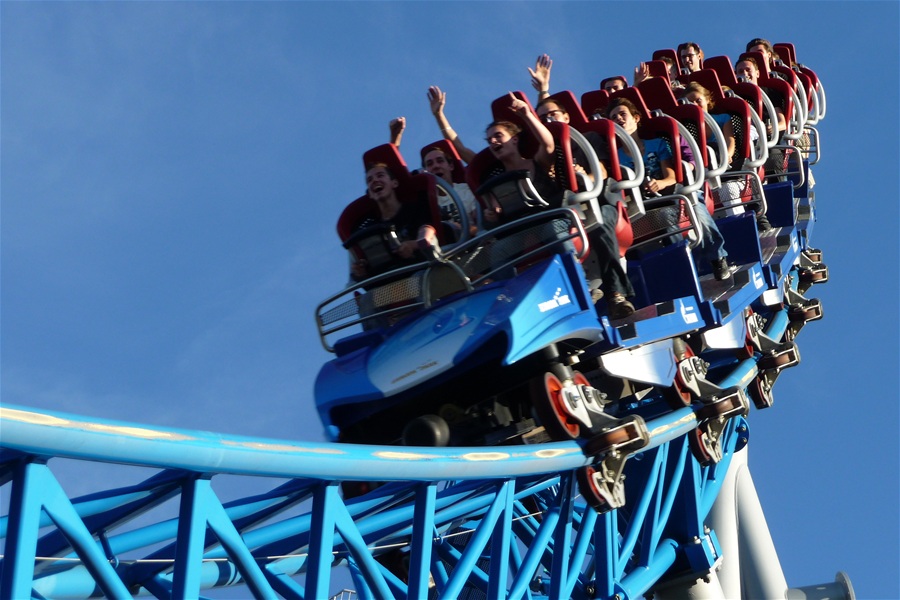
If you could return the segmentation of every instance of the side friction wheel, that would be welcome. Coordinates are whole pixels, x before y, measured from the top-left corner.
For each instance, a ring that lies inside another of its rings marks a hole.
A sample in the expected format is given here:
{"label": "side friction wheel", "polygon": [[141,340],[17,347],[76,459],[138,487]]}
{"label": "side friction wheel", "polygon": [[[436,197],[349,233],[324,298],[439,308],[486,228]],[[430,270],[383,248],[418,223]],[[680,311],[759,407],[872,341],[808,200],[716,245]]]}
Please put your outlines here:
{"label": "side friction wheel", "polygon": [[697,461],[701,466],[707,466],[713,463],[713,457],[708,451],[704,443],[704,439],[707,434],[699,427],[691,431],[688,435],[689,448]]}
{"label": "side friction wheel", "polygon": [[675,353],[675,357],[676,361],[679,365],[675,379],[670,387],[661,388],[663,397],[670,407],[675,410],[691,405],[692,400],[692,396],[690,391],[683,382],[680,365],[682,361],[692,358],[694,353],[690,346],[682,342],[676,346]]}
{"label": "side friction wheel", "polygon": [[751,381],[747,387],[747,391],[750,397],[757,409],[763,409],[773,406],[774,400],[771,387],[767,384],[763,376],[759,375]]}
{"label": "side friction wheel", "polygon": [[[532,398],[536,412],[541,422],[552,439],[556,441],[575,440],[581,434],[581,423],[572,416],[563,393],[563,383],[553,374],[548,372],[541,378],[532,381]],[[574,384],[589,385],[588,380],[581,373],[575,372],[573,378]]]}
{"label": "side friction wheel", "polygon": [[632,440],[634,436],[634,426],[622,426],[612,428],[597,435],[591,438],[585,446],[585,451],[590,455],[596,456],[603,454],[612,448],[626,443]]}
{"label": "side friction wheel", "polygon": [[607,501],[597,488],[593,476],[596,471],[592,466],[587,466],[576,470],[576,478],[579,492],[587,503],[599,513],[605,512],[611,509]]}

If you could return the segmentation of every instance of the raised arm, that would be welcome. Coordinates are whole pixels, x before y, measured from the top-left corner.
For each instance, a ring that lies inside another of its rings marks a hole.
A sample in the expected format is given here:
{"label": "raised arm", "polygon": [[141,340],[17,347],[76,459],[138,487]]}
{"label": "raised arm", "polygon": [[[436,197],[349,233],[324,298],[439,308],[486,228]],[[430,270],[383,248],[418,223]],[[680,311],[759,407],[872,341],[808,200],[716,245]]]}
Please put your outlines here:
{"label": "raised arm", "polygon": [[550,167],[554,161],[555,142],[551,133],[543,123],[539,120],[537,116],[527,103],[516,97],[510,91],[509,95],[511,102],[510,106],[523,120],[538,142],[538,149],[533,159],[545,167]]}
{"label": "raised arm", "polygon": [[390,121],[389,125],[390,135],[390,143],[399,148],[401,143],[402,136],[406,126],[406,122],[405,117],[401,116]]}
{"label": "raised arm", "polygon": [[446,101],[446,94],[440,90],[438,86],[430,86],[427,94],[432,112],[444,138],[451,142],[464,162],[469,163],[474,159],[476,153],[465,146],[450,124],[444,113],[444,108]]}
{"label": "raised arm", "polygon": [[538,102],[549,96],[550,76],[552,65],[552,61],[546,53],[537,57],[534,69],[528,68],[531,78],[531,84],[538,93]]}
{"label": "raised arm", "polygon": [[633,81],[633,85],[636,86],[640,83],[647,79],[652,78],[649,71],[649,67],[646,62],[642,62],[634,68]]}

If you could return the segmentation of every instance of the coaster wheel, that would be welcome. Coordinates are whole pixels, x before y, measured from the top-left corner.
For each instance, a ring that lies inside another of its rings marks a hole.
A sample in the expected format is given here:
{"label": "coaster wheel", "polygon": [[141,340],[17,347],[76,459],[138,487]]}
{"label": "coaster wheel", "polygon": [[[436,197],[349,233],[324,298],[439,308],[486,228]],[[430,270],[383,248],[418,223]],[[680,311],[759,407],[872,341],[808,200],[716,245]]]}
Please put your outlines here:
{"label": "coaster wheel", "polygon": [[634,427],[615,427],[600,433],[592,437],[584,447],[588,455],[597,456],[603,454],[610,448],[624,444],[630,441],[634,438]]}
{"label": "coaster wheel", "polygon": [[683,388],[678,376],[670,387],[662,388],[662,395],[668,405],[674,410],[686,407],[691,405],[691,392]]}
{"label": "coaster wheel", "polygon": [[593,475],[597,472],[592,466],[587,466],[576,470],[576,479],[579,492],[587,503],[596,511],[599,513],[605,512],[611,509],[607,501],[599,491],[596,486]]}
{"label": "coaster wheel", "polygon": [[800,281],[804,283],[815,284],[827,281],[828,277],[827,267],[821,263],[817,263],[813,268],[802,268],[799,272]]}
{"label": "coaster wheel", "polygon": [[799,306],[792,306],[789,310],[788,315],[790,322],[806,322],[821,319],[823,315],[820,301],[817,299],[813,299]]}
{"label": "coaster wheel", "polygon": [[766,382],[762,373],[752,380],[747,387],[747,391],[750,397],[757,409],[764,409],[772,406],[774,402],[774,398],[772,392],[772,388]]}
{"label": "coaster wheel", "polygon": [[[569,412],[563,392],[563,383],[552,373],[548,372],[541,378],[532,381],[532,392],[533,404],[538,417],[552,439],[556,441],[565,441],[577,439],[581,432],[581,424]],[[587,378],[579,372],[573,372],[573,382],[578,385],[589,385]]]}
{"label": "coaster wheel", "polygon": [[753,357],[755,352],[752,338],[750,321],[754,318],[754,312],[749,306],[746,310],[747,312],[745,318],[745,328],[746,330],[744,342],[744,346],[737,349],[735,353],[738,360],[745,360]]}
{"label": "coaster wheel", "polygon": [[[692,402],[692,395],[689,389],[685,385],[682,378],[680,367],[676,369],[676,375],[671,386],[662,389],[662,395],[667,404],[674,410],[690,406]],[[681,344],[676,349],[676,361],[679,365],[682,361],[687,360],[695,356],[694,352],[688,344]]]}
{"label": "coaster wheel", "polygon": [[705,444],[703,442],[703,438],[708,434],[699,427],[697,427],[688,434],[689,447],[693,456],[701,466],[708,466],[714,462],[713,457],[708,451]]}
{"label": "coaster wheel", "polygon": [[757,363],[759,369],[763,370],[785,368],[797,364],[797,357],[798,353],[796,345],[793,341],[790,341],[780,347],[779,350],[772,354],[762,356]]}

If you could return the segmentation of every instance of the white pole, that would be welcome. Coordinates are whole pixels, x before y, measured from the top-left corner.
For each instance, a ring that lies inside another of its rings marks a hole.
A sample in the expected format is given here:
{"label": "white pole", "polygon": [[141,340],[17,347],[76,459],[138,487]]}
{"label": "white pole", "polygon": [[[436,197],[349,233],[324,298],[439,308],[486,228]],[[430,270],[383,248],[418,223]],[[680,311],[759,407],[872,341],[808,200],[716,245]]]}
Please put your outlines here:
{"label": "white pole", "polygon": [[712,570],[700,578],[696,576],[667,582],[662,586],[653,588],[653,596],[655,600],[729,600],[729,596],[724,593],[716,572]]}
{"label": "white pole", "polygon": [[742,597],[757,599],[785,599],[788,586],[753,482],[746,461],[746,448],[740,454],[744,454],[741,466],[735,474],[736,486],[738,537],[741,561]]}
{"label": "white pole", "polygon": [[724,483],[707,520],[707,524],[716,533],[722,552],[722,562],[718,575],[725,598],[760,599],[785,599],[787,584],[747,464],[748,449],[744,448],[734,455]]}
{"label": "white pole", "polygon": [[736,473],[746,466],[747,449],[745,448],[733,456],[728,472],[714,504],[707,518],[707,524],[715,533],[721,549],[722,556],[718,572],[718,577],[725,597],[731,599],[741,599],[741,559],[739,545],[736,491]]}

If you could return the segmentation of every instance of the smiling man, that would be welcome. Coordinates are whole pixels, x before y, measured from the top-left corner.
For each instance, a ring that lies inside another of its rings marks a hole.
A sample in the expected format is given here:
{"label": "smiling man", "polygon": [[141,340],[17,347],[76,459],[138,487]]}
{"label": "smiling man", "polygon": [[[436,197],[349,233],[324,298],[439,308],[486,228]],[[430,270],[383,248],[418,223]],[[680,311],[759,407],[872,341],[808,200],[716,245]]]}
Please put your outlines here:
{"label": "smiling man", "polygon": [[[419,239],[426,240],[434,246],[437,231],[430,223],[428,212],[425,207],[402,202],[397,194],[399,181],[384,162],[368,165],[366,172],[366,187],[368,197],[376,203],[380,218],[369,217],[360,222],[353,233],[370,228],[378,227],[385,230],[392,243],[392,252],[397,259],[387,268],[380,268],[382,272],[417,260]],[[357,260],[351,263],[351,275],[354,280],[359,281],[375,274],[371,270],[365,260]]]}

